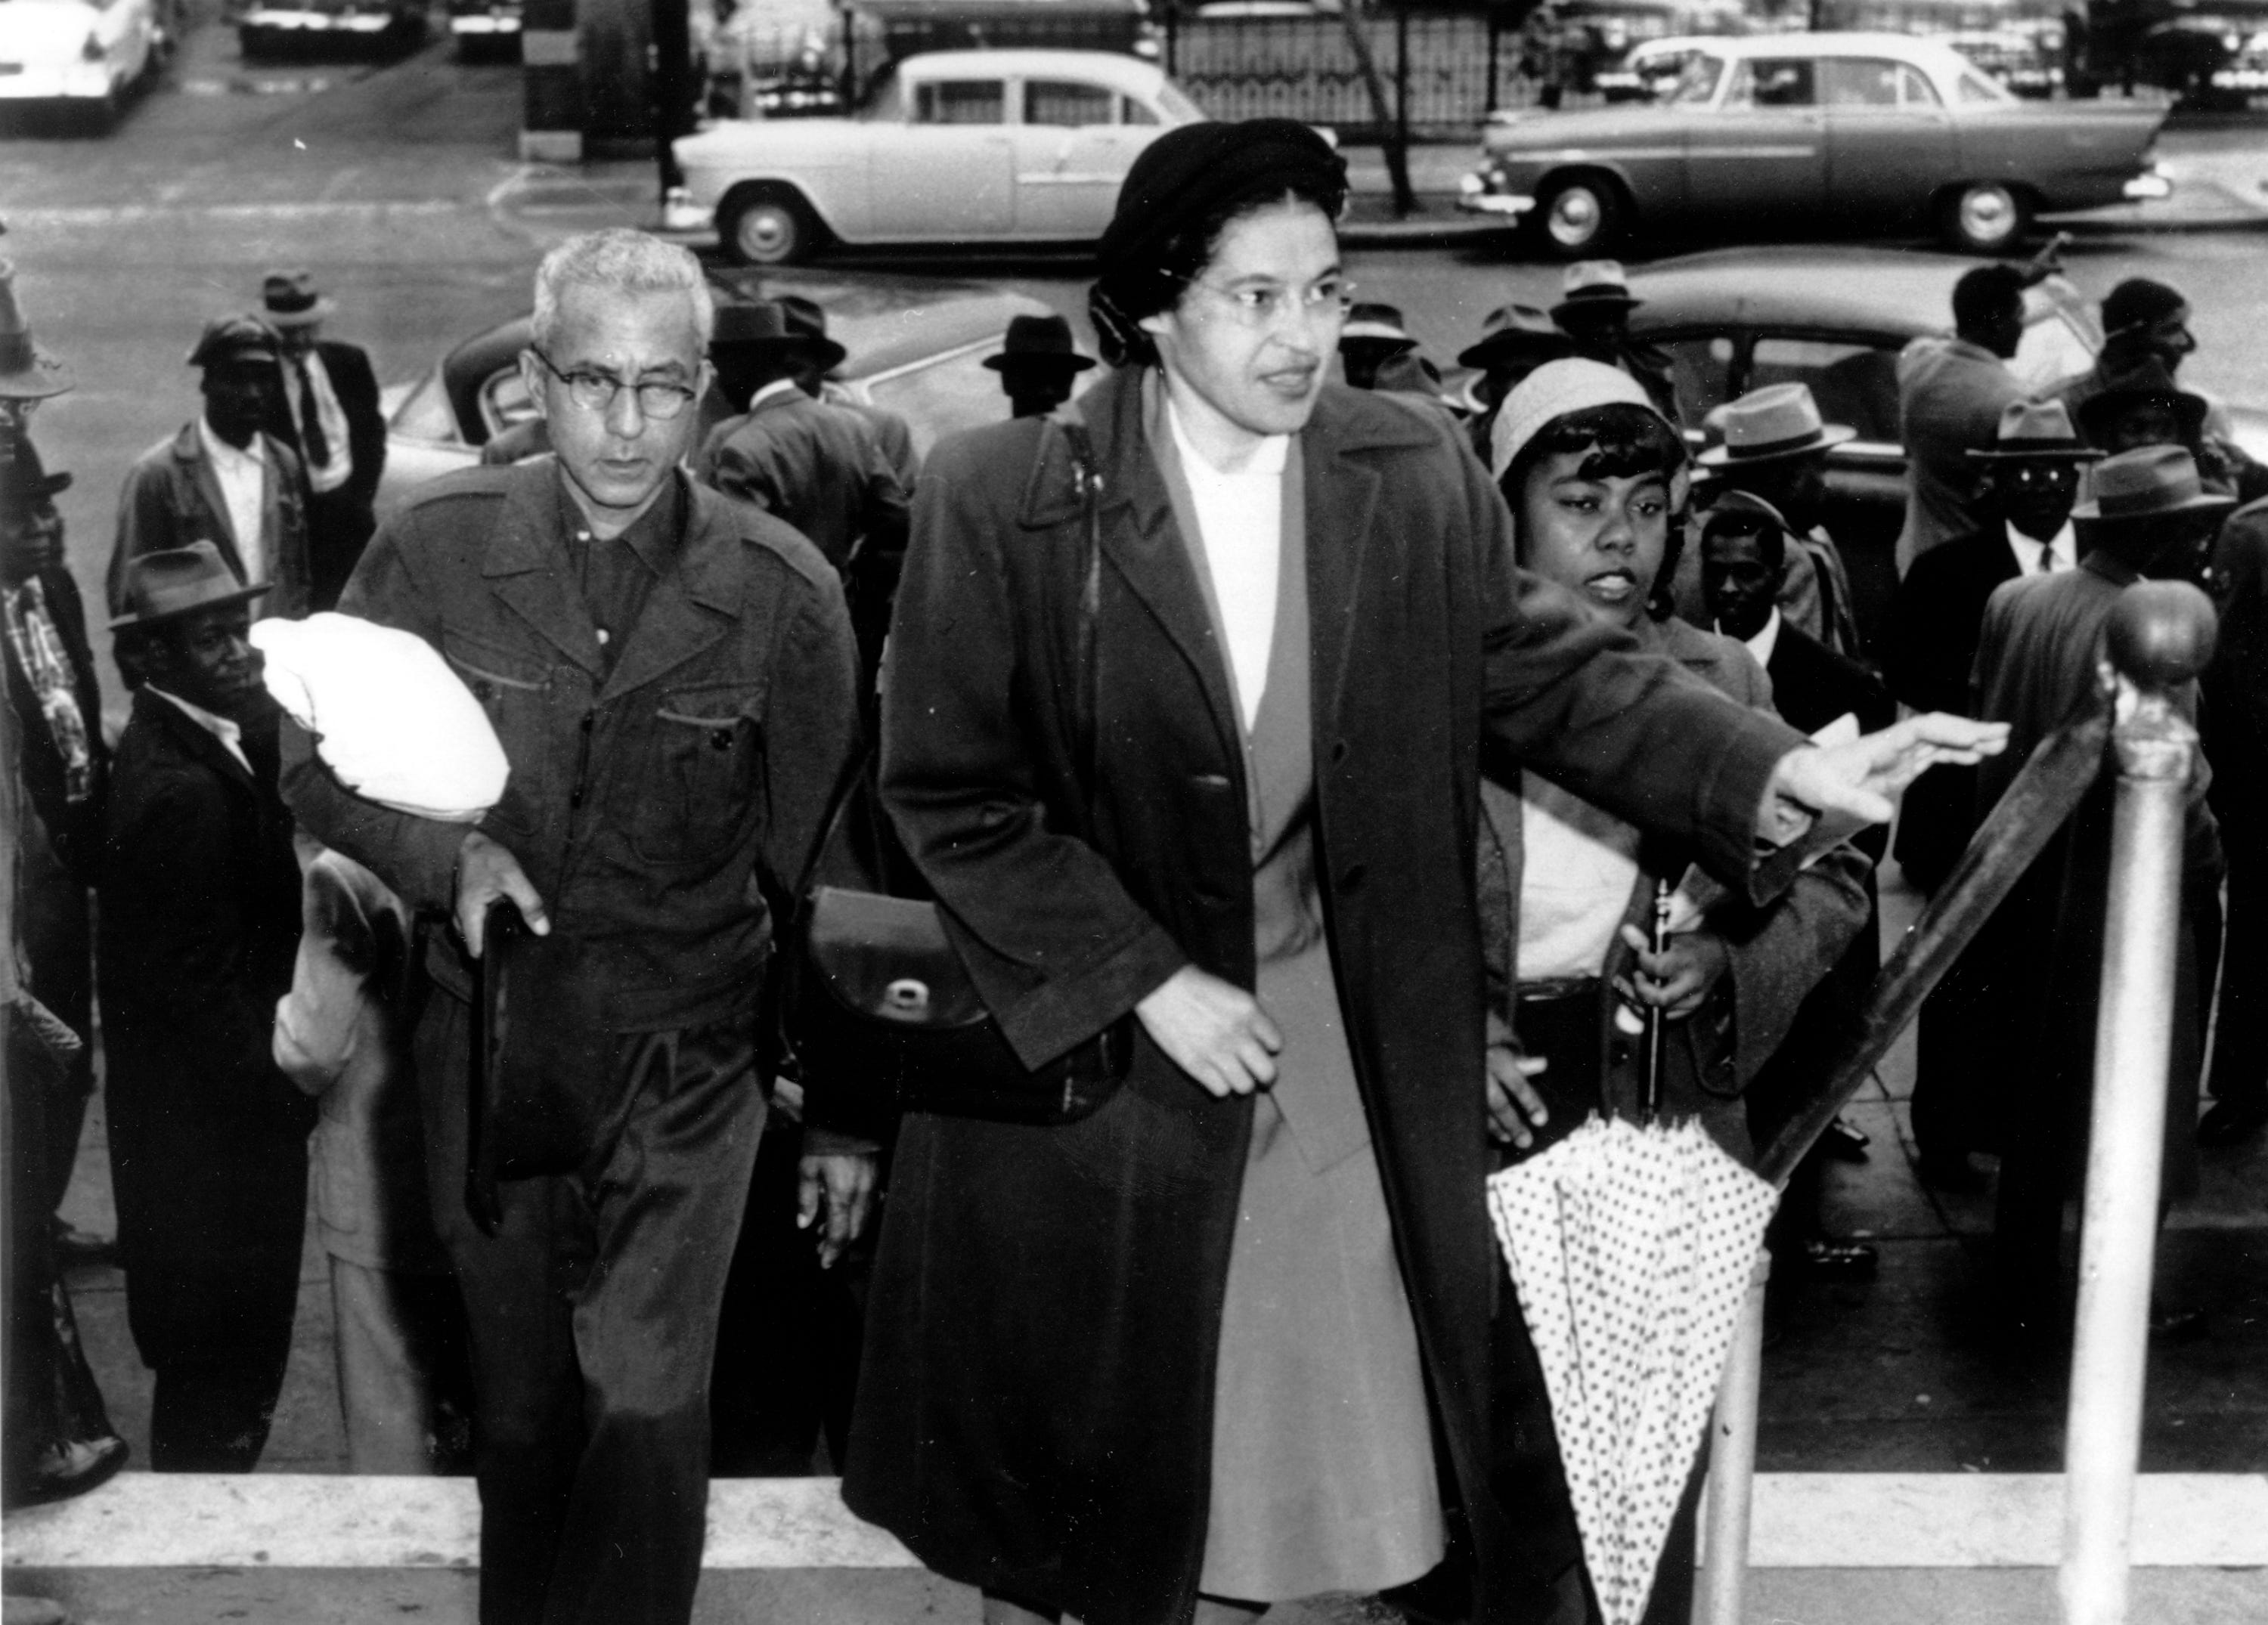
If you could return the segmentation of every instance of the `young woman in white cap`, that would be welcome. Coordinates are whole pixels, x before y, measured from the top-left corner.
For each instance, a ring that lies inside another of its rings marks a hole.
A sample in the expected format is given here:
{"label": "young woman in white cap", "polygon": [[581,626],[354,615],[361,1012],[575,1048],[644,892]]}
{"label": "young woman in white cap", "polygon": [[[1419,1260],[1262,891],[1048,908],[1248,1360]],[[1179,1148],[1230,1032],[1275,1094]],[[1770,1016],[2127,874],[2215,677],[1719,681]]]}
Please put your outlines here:
{"label": "young woman in white cap", "polygon": [[[1826,855],[1773,902],[1728,900],[1699,915],[1680,897],[1667,948],[1652,952],[1645,930],[1660,884],[1687,874],[1692,857],[1535,772],[1521,772],[1516,790],[1484,779],[1478,888],[1491,994],[1487,1080],[1491,1126],[1510,1161],[1533,1154],[1594,1113],[1635,1116],[1644,1105],[1642,1035],[1649,1011],[1665,1015],[1660,1104],[1669,1118],[1695,1117],[1734,1157],[1753,1153],[1741,1092],[1779,1045],[1809,989],[1866,922],[1865,859],[1846,845]],[[1687,470],[1683,441],[1630,375],[1593,361],[1568,358],[1538,368],[1507,397],[1494,429],[1491,467],[1513,513],[1517,562],[1572,596],[1589,620],[1620,629],[1745,705],[1771,712],[1769,680],[1742,643],[1678,620],[1668,602]],[[1647,1619],[1680,1621],[1689,1614],[1699,1466],[1664,1554]],[[1500,1435],[1550,1437],[1509,1327],[1498,1363]]]}

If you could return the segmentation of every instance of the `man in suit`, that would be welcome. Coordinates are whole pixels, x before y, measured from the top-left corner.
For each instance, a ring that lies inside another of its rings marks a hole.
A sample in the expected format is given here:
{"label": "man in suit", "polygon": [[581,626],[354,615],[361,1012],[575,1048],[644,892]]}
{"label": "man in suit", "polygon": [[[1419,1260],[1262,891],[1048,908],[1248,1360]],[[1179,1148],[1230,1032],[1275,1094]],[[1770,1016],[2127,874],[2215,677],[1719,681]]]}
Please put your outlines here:
{"label": "man in suit", "polygon": [[[511,764],[504,798],[471,828],[366,800],[331,775],[296,724],[284,729],[285,790],[309,832],[364,865],[414,912],[453,916],[457,932],[427,932],[429,991],[415,1041],[436,1221],[465,1294],[477,1398],[475,1457],[482,1506],[481,1618],[490,1625],[685,1625],[699,1577],[707,1491],[711,1361],[726,1270],[768,1108],[754,1018],[772,953],[770,901],[799,883],[857,741],[853,645],[838,583],[818,551],[779,520],[692,482],[681,470],[704,385],[711,297],[699,265],[685,250],[621,228],[569,239],[541,262],[522,379],[549,422],[555,457],[504,469],[469,469],[423,486],[381,526],[342,597],[342,610],[423,637],[470,679]],[[599,1120],[555,1158],[495,1183],[493,1210],[468,1207],[475,961],[504,950],[487,938],[490,906],[509,900],[530,928],[509,952],[547,952],[549,1010],[519,1027],[547,1105],[587,1104]],[[873,1173],[845,1158],[827,1183],[830,1217],[864,1206]]]}
{"label": "man in suit", "polygon": [[2005,363],[2015,354],[2023,332],[2025,274],[2013,266],[1997,263],[1974,268],[1956,282],[1953,296],[1954,335],[1916,338],[1901,353],[1896,363],[1901,434],[1908,456],[1908,502],[1896,554],[1901,574],[1924,553],[1979,528],[1983,517],[1977,509],[1976,467],[1966,452],[1992,444],[2002,410],[2026,393]]}
{"label": "man in suit", "polygon": [[1563,298],[1549,312],[1551,321],[1569,338],[1571,354],[1615,367],[1638,380],[1656,408],[1673,423],[1680,421],[1668,357],[1659,349],[1632,337],[1628,329],[1629,315],[1644,302],[1629,294],[1625,270],[1617,260],[1597,260],[1572,263],[1563,275]]}
{"label": "man in suit", "polygon": [[1381,366],[1393,358],[1417,351],[1418,341],[1406,331],[1403,313],[1396,307],[1382,303],[1362,302],[1352,305],[1342,330],[1337,349],[1346,383],[1356,388],[1376,389]]}
{"label": "man in suit", "polygon": [[1481,338],[1457,356],[1458,365],[1479,370],[1464,388],[1463,403],[1473,411],[1468,430],[1476,453],[1485,463],[1491,456],[1493,426],[1500,404],[1522,380],[1542,364],[1572,354],[1573,342],[1542,309],[1515,302],[1498,308],[1484,319]]}
{"label": "man in suit", "polygon": [[1094,362],[1077,350],[1068,321],[1059,315],[1019,315],[1012,319],[1000,352],[986,358],[983,364],[999,375],[1002,389],[1012,403],[1012,417],[1043,416],[1071,399],[1080,374],[1093,368]]}
{"label": "man in suit", "polygon": [[2239,508],[2224,526],[2215,551],[2214,577],[2222,609],[2215,654],[2202,680],[2204,745],[2213,771],[2210,801],[2220,827],[2228,864],[2224,954],[2208,1090],[2214,1101],[2198,1126],[2200,1144],[2222,1147],[2251,1140],[2268,1121],[2268,498]]}
{"label": "man in suit", "polygon": [[289,989],[299,923],[299,880],[288,816],[276,792],[274,720],[248,639],[251,601],[268,589],[243,585],[211,541],[136,556],[122,576],[123,612],[113,623],[144,677],[116,754],[99,896],[99,976],[108,1064],[106,1100],[130,1327],[142,1359],[155,1373],[150,1460],[157,1471],[250,1472],[263,1447],[291,1348],[306,1195],[306,1138],[315,1111],[276,1067],[269,1047],[276,1002]]}
{"label": "man in suit", "polygon": [[[2082,1165],[2091,1097],[2115,775],[2103,774],[1999,910],[2019,952],[1999,955],[1978,996],[1995,1018],[1977,1027],[1980,1072],[2008,1094],[1995,1221],[1996,1300],[2014,1331],[2037,1336],[2067,1323],[2058,1261],[2062,1211]],[[1976,685],[1981,717],[2011,724],[2006,764],[1979,771],[1979,805],[1996,800],[2034,748],[2095,694],[2106,622],[2124,588],[2140,579],[2201,581],[2215,531],[2233,503],[2205,489],[2187,451],[2154,445],[2106,459],[2093,471],[2089,499],[2072,513],[2083,551],[2076,570],[2021,577],[1998,588],[1988,604],[1979,641]],[[2219,921],[2218,890],[2222,867],[2216,823],[2204,799],[2208,774],[2201,756],[2189,790],[2183,882],[2183,930],[2177,933],[2173,1047],[2167,1070],[2164,1200],[2178,1201],[2194,1187],[2196,1091]],[[2193,717],[2196,689],[2186,685],[2176,700]]]}
{"label": "man in suit", "polygon": [[150,553],[181,551],[201,541],[211,543],[240,585],[268,588],[267,614],[293,617],[306,613],[313,596],[303,471],[296,452],[261,427],[274,416],[281,350],[275,331],[256,317],[238,314],[209,321],[187,364],[202,370],[202,410],[198,417],[143,454],[129,469],[122,489],[116,535],[107,578],[107,606],[114,616],[126,613],[126,579],[131,562]]}
{"label": "man in suit", "polygon": [[850,389],[833,378],[848,353],[829,337],[825,310],[813,299],[792,293],[781,293],[777,299],[791,330],[813,342],[798,380],[808,395],[848,411],[866,423],[902,489],[911,492],[921,467],[909,421],[899,413],[858,398]]}
{"label": "man in suit", "polygon": [[[1895,697],[1916,710],[1972,714],[1971,680],[1987,602],[2002,582],[2073,569],[2079,561],[2072,516],[2083,467],[2102,455],[2079,440],[2061,401],[2014,402],[2004,410],[1992,446],[1970,452],[1983,472],[1981,503],[1986,527],[1923,555],[1909,570],[1893,602],[1887,666]],[[1980,980],[1997,954],[2022,948],[2006,943],[1990,927],[1925,1004],[1920,1020],[1912,1112],[1920,1177],[1940,1188],[1981,1191],[1984,1177],[1967,1161],[1970,1151],[1990,1149],[1999,1136],[1976,1108],[1995,1092],[1993,1081],[1980,1075],[1977,1026],[2001,1020],[2001,1012],[1976,1001]],[[1906,879],[1927,893],[1941,886],[1970,841],[1981,815],[1974,769],[1947,765],[1932,769],[1907,790],[1898,826],[1896,854]]]}
{"label": "man in suit", "polygon": [[[1703,584],[1716,632],[1742,640],[1770,680],[1773,708],[1797,730],[1814,734],[1848,716],[1866,732],[1889,726],[1895,708],[1877,679],[1787,621],[1776,599],[1789,554],[1787,518],[1760,498],[1736,489],[1721,496],[1703,524],[1699,548]],[[1771,1134],[1823,1083],[1833,1049],[1856,1019],[1879,966],[1879,920],[1872,869],[1865,879],[1867,919],[1849,946],[1807,996],[1781,1045],[1746,1092],[1751,1124],[1760,1139]],[[1835,1239],[1826,1232],[1821,1211],[1824,1160],[1831,1155],[1865,1155],[1866,1138],[1838,1122],[1805,1159],[1792,1180],[1771,1238],[1776,1256],[1803,1273],[1837,1278],[1871,1278],[1879,1262],[1873,1246]],[[1886,832],[1875,827],[1853,842],[1870,861],[1879,861]]]}
{"label": "man in suit", "polygon": [[264,278],[262,314],[278,335],[280,388],[272,398],[266,431],[297,452],[308,488],[307,513],[311,611],[332,608],[374,527],[373,505],[386,456],[387,437],[378,385],[369,357],[359,346],[320,337],[321,325],[335,310],[335,301],[318,290],[308,271],[272,272]]}

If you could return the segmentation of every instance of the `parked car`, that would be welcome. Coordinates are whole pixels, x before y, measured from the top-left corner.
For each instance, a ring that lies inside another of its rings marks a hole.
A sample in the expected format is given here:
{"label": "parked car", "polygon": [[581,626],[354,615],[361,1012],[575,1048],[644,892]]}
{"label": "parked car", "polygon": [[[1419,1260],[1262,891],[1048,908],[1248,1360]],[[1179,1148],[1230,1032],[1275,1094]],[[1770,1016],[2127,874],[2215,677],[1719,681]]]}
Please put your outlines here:
{"label": "parked car", "polygon": [[517,50],[523,26],[522,0],[448,0],[448,27],[460,57],[469,58],[484,54],[509,55]]}
{"label": "parked car", "polygon": [[[1684,431],[1699,445],[1709,412],[1748,391],[1773,383],[1800,381],[1811,389],[1825,418],[1858,432],[1828,454],[1831,514],[1827,522],[1849,564],[1862,633],[1879,628],[1896,585],[1895,547],[1905,503],[1906,459],[1901,438],[1896,370],[1896,356],[1912,338],[1949,331],[1952,288],[1976,259],[1868,248],[1733,248],[1672,259],[1631,272],[1630,290],[1643,302],[1631,316],[1631,332],[1668,355]],[[2090,367],[2103,339],[2094,307],[2067,280],[2057,274],[2027,290],[2025,331],[2010,366],[2027,387],[2040,392]],[[2229,411],[2237,443],[2256,458],[2268,459],[2268,413],[2236,405]]]}
{"label": "parked car", "polygon": [[130,92],[160,69],[173,44],[157,0],[7,0],[0,5],[0,101],[76,104],[90,109],[106,124],[114,120]]}
{"label": "parked car", "polygon": [[240,55],[248,62],[304,54],[383,50],[407,45],[424,37],[427,16],[422,0],[255,0],[239,14],[237,23]]}
{"label": "parked car", "polygon": [[[870,278],[793,286],[827,308],[829,333],[850,352],[831,385],[850,399],[887,407],[909,419],[917,452],[924,456],[940,436],[1008,416],[998,374],[983,366],[984,358],[998,351],[1012,317],[1048,313],[1049,307],[1030,298],[974,287]],[[520,313],[462,340],[418,380],[385,392],[389,446],[378,500],[382,513],[405,492],[438,474],[477,463],[481,448],[499,432],[535,415],[516,362],[529,339],[530,318]]]}
{"label": "parked car", "polygon": [[1660,100],[1676,89],[1692,59],[1719,42],[1720,36],[1673,35],[1642,41],[1631,47],[1617,65],[1596,74],[1593,85],[1610,103]]}
{"label": "parked car", "polygon": [[1167,127],[1204,120],[1204,113],[1155,66],[1123,55],[1068,50],[974,50],[911,55],[884,74],[856,116],[773,121],[723,120],[673,144],[685,184],[674,193],[666,221],[674,229],[697,231],[713,224],[727,256],[744,262],[782,264],[805,258],[828,241],[859,245],[981,240],[1019,243],[1089,241],[1101,235],[1132,159]]}
{"label": "parked car", "polygon": [[1852,224],[1932,224],[1950,247],[1993,254],[2015,245],[2036,216],[2169,195],[2170,185],[2154,165],[2153,145],[2165,110],[2113,102],[2022,101],[1942,42],[1899,34],[1822,33],[1726,38],[1697,53],[1675,91],[1661,104],[1562,113],[1500,112],[1491,120],[1479,166],[1462,181],[1462,207],[1515,220],[1533,216],[1546,249],[1568,259],[1594,255],[1624,238],[1684,222],[1833,219]]}

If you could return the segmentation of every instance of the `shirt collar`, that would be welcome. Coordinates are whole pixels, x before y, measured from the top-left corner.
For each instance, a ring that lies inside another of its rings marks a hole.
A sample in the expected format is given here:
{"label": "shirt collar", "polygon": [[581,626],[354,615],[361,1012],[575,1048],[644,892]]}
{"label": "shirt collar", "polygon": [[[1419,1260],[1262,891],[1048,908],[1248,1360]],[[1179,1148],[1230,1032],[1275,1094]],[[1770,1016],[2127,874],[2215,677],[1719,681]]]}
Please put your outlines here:
{"label": "shirt collar", "polygon": [[752,412],[769,401],[784,396],[803,393],[799,385],[793,378],[776,379],[756,390],[750,398],[748,410]]}
{"label": "shirt collar", "polygon": [[1776,604],[1771,609],[1763,628],[1753,636],[1742,640],[1759,665],[1768,668],[1779,636],[1782,622],[1781,613]]}
{"label": "shirt collar", "polygon": [[2078,556],[2074,526],[2067,519],[2054,538],[2045,543],[2020,531],[2012,524],[2003,522],[2007,540],[2023,574],[2039,572],[2043,550],[2051,546],[2058,562],[2053,568],[2066,569],[2076,563]]}
{"label": "shirt collar", "polygon": [[256,433],[248,447],[239,448],[229,444],[214,431],[206,417],[202,413],[196,422],[200,442],[206,457],[217,463],[233,467],[240,467],[246,465],[265,467],[260,438]]}
{"label": "shirt collar", "polygon": [[242,747],[242,729],[234,721],[204,709],[155,685],[145,681],[144,688],[151,694],[168,702],[215,737],[241,765],[250,771],[250,763]]}
{"label": "shirt collar", "polygon": [[[659,577],[675,558],[681,542],[687,507],[683,472],[674,469],[660,494],[638,518],[612,540],[626,543],[633,555],[652,574]],[[569,534],[593,537],[587,518],[568,486],[568,477],[563,467],[554,487],[560,523]]]}

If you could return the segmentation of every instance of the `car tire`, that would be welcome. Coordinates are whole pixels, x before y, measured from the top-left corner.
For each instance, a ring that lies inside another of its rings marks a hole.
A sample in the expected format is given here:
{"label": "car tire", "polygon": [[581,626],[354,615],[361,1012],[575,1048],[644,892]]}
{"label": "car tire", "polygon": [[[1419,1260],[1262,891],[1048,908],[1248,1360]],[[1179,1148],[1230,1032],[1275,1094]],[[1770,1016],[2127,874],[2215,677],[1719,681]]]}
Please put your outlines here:
{"label": "car tire", "polygon": [[1948,189],[1940,199],[1937,225],[1940,238],[1949,246],[1962,253],[1989,255],[2012,251],[2029,225],[2029,210],[2021,193],[2000,182],[1969,182]]}
{"label": "car tire", "polygon": [[766,265],[791,264],[806,257],[817,245],[821,228],[799,194],[784,187],[747,189],[729,196],[718,214],[719,239],[726,257],[736,263]]}
{"label": "car tire", "polygon": [[1612,247],[1623,235],[1627,210],[1620,188],[1609,178],[1587,174],[1555,180],[1543,189],[1535,214],[1536,231],[1545,251],[1557,259],[1571,261],[1596,256]]}

